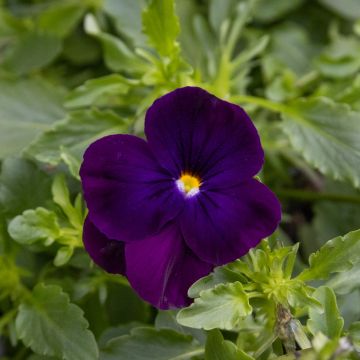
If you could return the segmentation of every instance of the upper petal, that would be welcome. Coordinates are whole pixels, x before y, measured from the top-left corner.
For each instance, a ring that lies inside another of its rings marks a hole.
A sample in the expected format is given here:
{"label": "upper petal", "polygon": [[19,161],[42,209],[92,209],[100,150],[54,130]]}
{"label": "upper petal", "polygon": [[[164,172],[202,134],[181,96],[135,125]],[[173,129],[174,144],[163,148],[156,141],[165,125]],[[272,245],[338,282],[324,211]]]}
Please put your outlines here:
{"label": "upper petal", "polygon": [[191,301],[187,295],[187,290],[195,281],[211,272],[213,266],[199,259],[186,245],[176,224],[169,224],[163,231],[158,234],[144,240],[128,243],[125,250],[127,267],[127,275],[130,283],[137,293],[144,299],[153,305],[158,308],[165,309],[182,307],[188,305]]}
{"label": "upper petal", "polygon": [[194,87],[184,87],[176,90],[158,99],[147,111],[145,123],[145,133],[150,146],[162,166],[171,170],[174,177],[178,177],[183,171],[189,171],[200,176],[203,182],[213,181],[215,186],[219,184],[228,185],[250,178],[260,170],[263,163],[264,155],[257,131],[252,122],[243,109],[238,106],[219,99],[202,89]]}
{"label": "upper petal", "polygon": [[141,239],[158,231],[163,225],[176,216],[183,206],[183,199],[178,191],[174,191],[176,185],[170,175],[159,166],[145,141],[134,136],[126,135],[112,135],[100,139],[91,144],[84,154],[84,159],[80,171],[85,199],[89,210],[89,217],[96,227],[109,238],[119,240],[128,241],[136,239]]}
{"label": "upper petal", "polygon": [[250,248],[255,247],[261,240],[274,232],[281,219],[281,206],[275,195],[264,185],[256,180],[252,179],[239,185],[218,191],[204,191],[188,200],[181,216],[181,228],[188,246],[203,260],[219,265],[232,261],[246,254]]}
{"label": "upper petal", "polygon": [[125,255],[124,244],[123,242],[109,239],[97,229],[95,225],[87,217],[84,224],[83,231],[83,240],[85,248],[94,262],[105,270],[110,273],[125,275]]}

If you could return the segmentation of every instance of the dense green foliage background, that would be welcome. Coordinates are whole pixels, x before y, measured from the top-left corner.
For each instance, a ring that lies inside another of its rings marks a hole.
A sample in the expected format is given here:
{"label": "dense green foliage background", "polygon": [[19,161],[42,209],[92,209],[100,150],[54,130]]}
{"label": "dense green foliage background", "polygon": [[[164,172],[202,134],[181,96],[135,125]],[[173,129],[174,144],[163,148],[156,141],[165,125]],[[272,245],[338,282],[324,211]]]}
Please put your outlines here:
{"label": "dense green foliage background", "polygon": [[[297,348],[302,359],[357,359],[360,347],[360,255],[360,229],[360,0],[177,0],[141,0],[0,0],[0,359],[29,360],[59,359],[74,360],[152,359],[159,360],[205,359],[209,360],[295,359],[294,353]],[[113,133],[143,134],[144,113],[156,98],[171,90],[186,85],[201,86],[216,95],[245,107],[258,128],[266,154],[266,163],[260,177],[281,199],[283,210],[282,228],[243,259],[219,269],[190,288],[190,296],[196,299],[194,305],[180,311],[159,312],[140,300],[123,277],[108,275],[92,264],[82,245],[82,224],[86,214],[78,174],[82,154],[87,145],[99,137]]]}

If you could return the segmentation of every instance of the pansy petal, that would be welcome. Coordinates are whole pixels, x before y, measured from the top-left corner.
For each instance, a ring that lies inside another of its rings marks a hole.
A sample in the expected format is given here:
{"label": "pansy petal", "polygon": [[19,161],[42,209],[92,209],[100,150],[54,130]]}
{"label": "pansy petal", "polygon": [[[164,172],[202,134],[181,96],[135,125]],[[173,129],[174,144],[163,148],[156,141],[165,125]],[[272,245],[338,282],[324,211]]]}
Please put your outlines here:
{"label": "pansy petal", "polygon": [[199,259],[186,245],[176,224],[170,224],[160,233],[144,240],[128,243],[125,250],[127,267],[127,275],[130,283],[137,293],[144,299],[156,307],[162,309],[176,308],[185,306],[189,304],[190,300],[187,296],[187,290],[198,279],[206,275],[212,270],[213,266]]}
{"label": "pansy petal", "polygon": [[83,240],[85,248],[94,262],[108,272],[115,274],[121,274],[125,275],[125,248],[123,242],[109,239],[95,227],[95,225],[87,217],[84,224],[83,231]]}
{"label": "pansy petal", "polygon": [[150,146],[162,166],[171,170],[173,177],[179,177],[182,172],[189,172],[200,176],[203,182],[213,179],[214,184],[221,184],[225,186],[230,186],[253,176],[260,170],[263,163],[264,155],[257,131],[252,122],[243,109],[238,106],[219,99],[202,89],[194,87],[184,87],[176,90],[156,100],[147,112],[145,123],[145,133]]}
{"label": "pansy petal", "polygon": [[274,232],[281,219],[281,208],[278,199],[266,186],[256,180],[252,179],[239,185],[221,191],[204,191],[189,199],[181,215],[181,228],[188,246],[203,260],[219,265],[235,260],[248,252],[250,248],[255,247],[261,240]]}
{"label": "pansy petal", "polygon": [[127,241],[141,239],[156,232],[165,224],[176,216],[183,206],[183,199],[178,191],[174,191],[175,183],[169,174],[159,166],[145,141],[134,136],[128,135],[112,135],[100,139],[89,146],[84,155],[84,159],[80,171],[85,199],[89,210],[89,217],[98,229],[108,237],[112,239]]}

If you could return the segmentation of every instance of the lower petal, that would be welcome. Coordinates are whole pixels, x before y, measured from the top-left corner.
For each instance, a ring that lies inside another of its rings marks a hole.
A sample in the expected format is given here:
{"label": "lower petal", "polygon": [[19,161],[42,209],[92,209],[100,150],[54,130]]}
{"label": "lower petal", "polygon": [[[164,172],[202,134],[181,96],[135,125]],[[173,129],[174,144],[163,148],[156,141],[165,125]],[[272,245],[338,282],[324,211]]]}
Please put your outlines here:
{"label": "lower petal", "polygon": [[115,274],[121,274],[125,275],[125,264],[124,243],[120,241],[111,240],[98,230],[94,224],[87,217],[84,224],[83,233],[83,240],[85,248],[94,262],[108,272]]}
{"label": "lower petal", "polygon": [[127,269],[127,276],[130,283],[135,290],[142,298],[158,308],[162,309],[177,308],[187,306],[191,301],[187,295],[188,288],[197,280],[206,275],[212,270],[213,266],[199,259],[186,245],[177,225],[171,224],[160,233],[144,240],[128,243],[127,242],[125,250]]}
{"label": "lower petal", "polygon": [[274,232],[281,219],[281,206],[275,195],[264,185],[256,180],[252,179],[250,181],[242,183],[237,186],[215,191],[204,191],[188,200],[181,216],[181,229],[187,244],[194,252],[198,256],[205,261],[220,265],[230,262],[242,256],[258,244],[261,240]]}

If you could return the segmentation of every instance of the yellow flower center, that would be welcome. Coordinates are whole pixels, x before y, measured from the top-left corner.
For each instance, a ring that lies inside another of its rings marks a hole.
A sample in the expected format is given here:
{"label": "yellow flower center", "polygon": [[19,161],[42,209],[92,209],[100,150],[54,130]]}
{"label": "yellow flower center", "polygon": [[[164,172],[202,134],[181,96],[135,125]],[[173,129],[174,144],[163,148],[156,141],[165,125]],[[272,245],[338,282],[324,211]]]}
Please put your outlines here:
{"label": "yellow flower center", "polygon": [[200,191],[199,189],[201,184],[201,180],[197,177],[186,173],[183,173],[180,178],[176,181],[176,183],[179,189],[180,190],[188,197],[190,197],[195,195]]}

